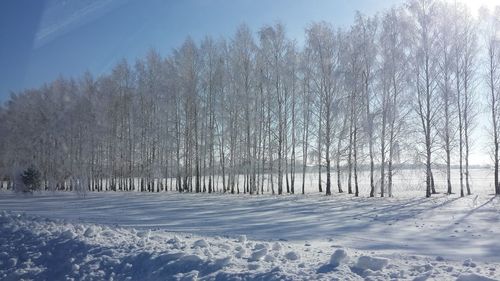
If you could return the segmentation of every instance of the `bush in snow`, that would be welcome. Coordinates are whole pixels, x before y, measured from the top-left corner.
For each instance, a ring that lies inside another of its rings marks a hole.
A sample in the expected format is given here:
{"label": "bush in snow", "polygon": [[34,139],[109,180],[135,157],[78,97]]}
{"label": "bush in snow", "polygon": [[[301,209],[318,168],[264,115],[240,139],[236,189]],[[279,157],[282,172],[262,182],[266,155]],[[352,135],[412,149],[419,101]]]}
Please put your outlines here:
{"label": "bush in snow", "polygon": [[41,173],[33,166],[31,166],[22,173],[21,178],[24,187],[23,191],[26,192],[32,192],[40,189],[41,185]]}

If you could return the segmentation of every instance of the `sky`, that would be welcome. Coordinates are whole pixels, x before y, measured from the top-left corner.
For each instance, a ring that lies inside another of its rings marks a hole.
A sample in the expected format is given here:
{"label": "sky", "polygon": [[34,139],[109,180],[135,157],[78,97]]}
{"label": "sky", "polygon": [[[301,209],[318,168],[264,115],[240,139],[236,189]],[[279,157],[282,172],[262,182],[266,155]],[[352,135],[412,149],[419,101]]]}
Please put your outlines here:
{"label": "sky", "polygon": [[[125,58],[131,61],[144,56],[150,48],[154,48],[163,55],[169,54],[173,48],[179,47],[188,35],[198,41],[207,35],[230,38],[240,23],[247,23],[254,32],[264,25],[280,22],[286,26],[288,36],[301,43],[304,38],[304,28],[313,21],[327,21],[338,27],[348,27],[353,21],[356,10],[369,15],[381,12],[394,5],[401,4],[404,0],[180,0],[176,1],[170,0],[1,0],[0,5],[0,103],[7,101],[11,92],[16,92],[28,88],[38,87],[57,78],[61,75],[67,77],[80,77],[86,70],[96,75],[107,73],[118,60]],[[472,9],[476,9],[483,4],[492,5],[500,0],[467,0]]]}
{"label": "sky", "polygon": [[255,32],[265,24],[272,24],[278,21],[286,25],[288,36],[299,41],[303,40],[305,26],[314,21],[325,20],[337,26],[348,26],[353,20],[356,9],[370,15],[391,6],[400,0],[210,0],[55,0],[1,0],[0,8],[0,102],[6,101],[11,92],[39,86],[60,76],[78,77],[87,70],[96,75],[108,72],[115,62],[122,58],[133,60],[144,55],[152,47],[164,55],[180,45],[188,35],[199,41],[206,35],[229,38],[240,23],[247,23]]}
{"label": "sky", "polygon": [[[96,75],[108,72],[115,63],[122,58],[133,60],[144,55],[152,47],[164,55],[180,45],[188,35],[199,41],[206,35],[229,38],[240,23],[247,23],[254,32],[264,25],[280,22],[286,26],[289,37],[295,39],[300,43],[304,37],[304,28],[312,22],[324,20],[330,22],[335,26],[346,27],[352,23],[356,9],[368,15],[383,11],[396,4],[400,4],[404,0],[176,0],[1,0],[0,8],[0,103],[7,100],[11,91],[18,91],[32,87],[37,87],[62,75],[68,77],[78,77],[87,70]],[[481,4],[491,5],[500,0],[465,0],[475,11]]]}

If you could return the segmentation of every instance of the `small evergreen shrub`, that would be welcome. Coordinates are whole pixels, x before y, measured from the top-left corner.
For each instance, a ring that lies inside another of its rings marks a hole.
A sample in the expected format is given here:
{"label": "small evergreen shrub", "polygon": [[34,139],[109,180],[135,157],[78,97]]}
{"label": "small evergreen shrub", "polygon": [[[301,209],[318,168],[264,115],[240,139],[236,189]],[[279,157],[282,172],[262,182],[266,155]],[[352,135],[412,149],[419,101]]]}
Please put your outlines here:
{"label": "small evergreen shrub", "polygon": [[22,181],[25,187],[25,192],[32,192],[40,189],[41,187],[41,174],[37,169],[32,166],[25,170],[21,176],[22,177]]}

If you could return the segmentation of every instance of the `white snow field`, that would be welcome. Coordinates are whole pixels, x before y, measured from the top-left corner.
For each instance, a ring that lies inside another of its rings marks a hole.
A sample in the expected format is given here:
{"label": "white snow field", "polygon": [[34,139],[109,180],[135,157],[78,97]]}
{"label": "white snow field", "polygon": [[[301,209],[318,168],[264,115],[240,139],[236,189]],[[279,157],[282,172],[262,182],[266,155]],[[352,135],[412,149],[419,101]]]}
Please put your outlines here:
{"label": "white snow field", "polygon": [[487,186],[473,189],[477,195],[460,198],[458,194],[449,195],[439,194],[425,200],[421,191],[392,198],[367,198],[365,190],[362,197],[336,193],[328,197],[318,194],[274,196],[270,195],[182,194],[171,192],[152,193],[122,192],[88,193],[84,197],[73,193],[47,192],[30,195],[0,191],[0,246],[0,280],[349,280],[500,280],[500,198],[491,196]]}

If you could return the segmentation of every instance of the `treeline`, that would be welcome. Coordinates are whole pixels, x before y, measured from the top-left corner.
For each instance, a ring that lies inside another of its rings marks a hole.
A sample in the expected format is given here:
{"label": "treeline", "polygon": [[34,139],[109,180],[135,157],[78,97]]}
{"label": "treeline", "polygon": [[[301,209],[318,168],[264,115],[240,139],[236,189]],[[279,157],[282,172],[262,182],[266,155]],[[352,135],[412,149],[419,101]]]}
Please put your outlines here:
{"label": "treeline", "polygon": [[[454,184],[462,195],[471,194],[469,163],[472,141],[471,136],[479,109],[490,112],[492,153],[495,170],[495,193],[500,194],[498,172],[500,77],[500,8],[491,14],[484,9],[478,21],[465,5],[436,0],[414,0],[371,17],[357,13],[353,25],[347,29],[337,29],[325,22],[312,23],[305,30],[304,47],[287,36],[283,24],[264,26],[254,34],[246,25],[239,26],[232,38],[216,40],[207,37],[198,44],[189,38],[165,58],[153,50],[133,63],[122,60],[106,75],[95,77],[88,73],[77,79],[60,78],[39,88],[15,93],[0,111],[0,174],[13,188],[22,170],[31,167],[39,171],[44,189],[103,191],[150,191],[171,190],[195,192],[222,192],[259,194],[269,190],[274,194],[305,192],[305,175],[311,165],[318,175],[317,190],[328,195],[335,191],[359,194],[359,171],[361,166],[369,166],[370,196],[392,196],[395,167],[405,163],[417,163],[426,170],[426,197],[435,192],[433,169],[437,164],[446,166],[447,181],[446,191],[452,194]],[[459,164],[460,183],[451,183],[452,164]],[[488,99],[488,108],[479,108],[478,99]]]}

